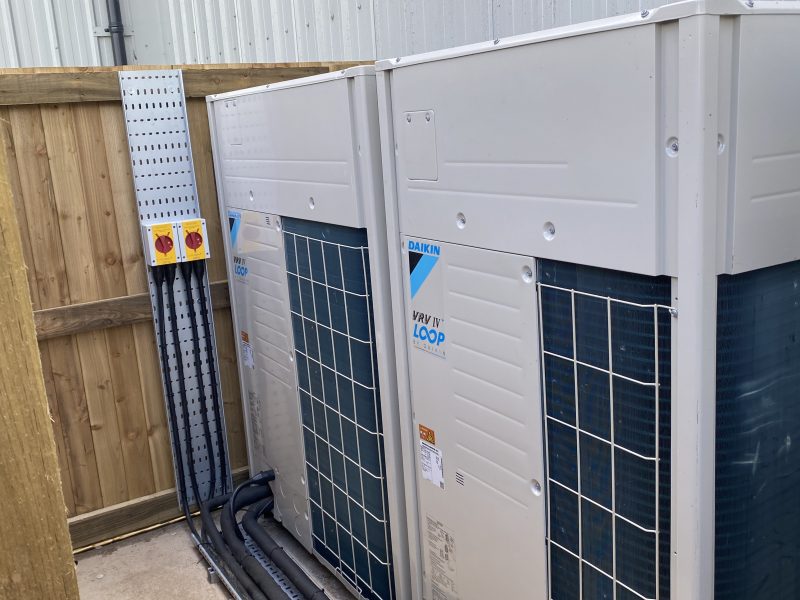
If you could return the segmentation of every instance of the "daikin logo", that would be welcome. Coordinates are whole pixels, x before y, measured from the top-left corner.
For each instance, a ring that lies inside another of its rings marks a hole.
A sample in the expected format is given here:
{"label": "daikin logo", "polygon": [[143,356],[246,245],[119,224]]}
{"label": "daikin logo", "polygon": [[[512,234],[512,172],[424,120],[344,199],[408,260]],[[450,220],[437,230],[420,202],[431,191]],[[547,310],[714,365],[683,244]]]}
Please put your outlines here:
{"label": "daikin logo", "polygon": [[440,256],[441,252],[441,248],[437,245],[413,240],[409,240],[408,245],[409,251],[417,252],[428,255],[435,256]]}
{"label": "daikin logo", "polygon": [[438,262],[441,254],[441,247],[435,244],[409,239],[408,244],[409,269],[411,298],[413,299]]}

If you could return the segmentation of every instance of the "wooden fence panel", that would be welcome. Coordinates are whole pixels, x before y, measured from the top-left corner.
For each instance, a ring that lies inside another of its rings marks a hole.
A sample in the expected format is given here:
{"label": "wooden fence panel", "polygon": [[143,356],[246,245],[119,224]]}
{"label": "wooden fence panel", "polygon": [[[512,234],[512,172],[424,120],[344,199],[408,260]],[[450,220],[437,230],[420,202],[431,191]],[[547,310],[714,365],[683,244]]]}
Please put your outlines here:
{"label": "wooden fence panel", "polygon": [[[149,298],[124,121],[114,69],[47,69],[0,72],[0,151],[8,158],[9,185],[13,194],[39,338],[40,352],[67,511],[71,517],[118,505],[131,507],[129,502],[174,488],[172,459],[153,324],[147,308]],[[187,108],[201,211],[207,222],[212,257],[207,268],[213,292],[220,376],[233,470],[247,465],[236,358],[236,337],[232,328],[207,114],[203,95],[332,70],[348,65],[304,64],[192,67],[185,72],[188,94]]]}

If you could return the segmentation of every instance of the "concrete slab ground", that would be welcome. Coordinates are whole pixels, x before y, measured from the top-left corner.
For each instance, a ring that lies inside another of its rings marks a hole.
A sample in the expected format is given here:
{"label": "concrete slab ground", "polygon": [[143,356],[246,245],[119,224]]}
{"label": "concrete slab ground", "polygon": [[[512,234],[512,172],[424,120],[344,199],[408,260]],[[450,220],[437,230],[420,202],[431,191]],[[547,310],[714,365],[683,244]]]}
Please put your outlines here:
{"label": "concrete slab ground", "polygon": [[[185,523],[181,522],[80,554],[76,558],[81,600],[137,600],[146,599],[223,600],[231,597],[222,585],[208,582],[205,562],[194,547]],[[268,530],[285,549],[328,594],[331,600],[353,600],[353,596],[312,556],[279,526],[270,523]]]}

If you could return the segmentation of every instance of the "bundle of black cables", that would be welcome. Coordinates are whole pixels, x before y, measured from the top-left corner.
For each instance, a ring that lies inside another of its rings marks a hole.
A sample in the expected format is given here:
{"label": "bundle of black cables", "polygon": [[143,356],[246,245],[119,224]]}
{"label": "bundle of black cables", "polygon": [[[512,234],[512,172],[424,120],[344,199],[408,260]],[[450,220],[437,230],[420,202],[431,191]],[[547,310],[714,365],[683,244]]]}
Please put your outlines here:
{"label": "bundle of black cables", "polygon": [[[188,314],[192,333],[195,371],[201,406],[200,412],[210,471],[209,489],[205,501],[201,498],[195,467],[194,448],[189,435],[191,426],[174,290],[177,270],[175,265],[166,265],[153,268],[153,278],[157,288],[157,314],[161,365],[164,376],[171,433],[175,446],[178,487],[182,508],[192,535],[217,565],[225,570],[226,579],[241,596],[257,600],[285,600],[289,597],[245,545],[236,514],[241,508],[250,507],[241,523],[249,537],[286,576],[304,599],[327,600],[327,596],[269,535],[257,521],[260,516],[271,511],[273,505],[272,492],[268,483],[274,479],[273,471],[261,472],[240,486],[231,494],[226,493],[228,478],[221,424],[221,413],[207,304],[204,288],[204,261],[195,261],[191,263],[181,263],[180,269],[186,294]],[[219,453],[219,470],[214,456],[200,354],[200,347],[192,281],[193,275],[197,277],[214,416],[217,425],[216,440]],[[178,412],[171,374],[169,347],[167,337],[163,289],[166,285],[180,407]],[[183,460],[184,448],[192,494],[200,509],[202,535],[197,532],[190,509]],[[221,533],[211,512],[221,507]],[[181,415],[184,435],[182,441],[178,422],[179,411]],[[221,495],[215,497],[218,471]]]}

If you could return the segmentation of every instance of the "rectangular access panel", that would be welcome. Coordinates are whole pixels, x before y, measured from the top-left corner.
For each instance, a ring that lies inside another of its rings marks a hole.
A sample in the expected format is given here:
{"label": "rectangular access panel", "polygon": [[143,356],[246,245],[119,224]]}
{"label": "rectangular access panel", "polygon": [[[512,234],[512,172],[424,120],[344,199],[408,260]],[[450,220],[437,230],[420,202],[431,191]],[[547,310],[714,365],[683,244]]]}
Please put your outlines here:
{"label": "rectangular access panel", "polygon": [[532,258],[417,238],[406,237],[406,325],[417,462],[420,532],[424,548],[425,598],[546,598],[545,515],[543,448],[539,378],[537,308]]}

